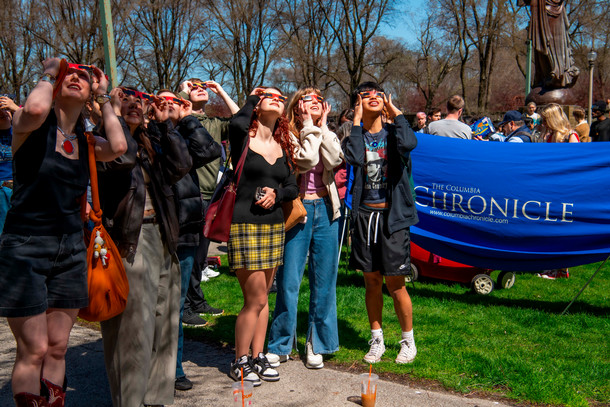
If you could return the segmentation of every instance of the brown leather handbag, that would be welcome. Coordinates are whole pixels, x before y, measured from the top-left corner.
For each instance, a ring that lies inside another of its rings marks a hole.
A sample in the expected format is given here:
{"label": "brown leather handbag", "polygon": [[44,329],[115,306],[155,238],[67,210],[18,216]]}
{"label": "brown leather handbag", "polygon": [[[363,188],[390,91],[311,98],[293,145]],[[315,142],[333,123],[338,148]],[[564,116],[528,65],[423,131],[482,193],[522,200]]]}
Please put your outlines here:
{"label": "brown leather handbag", "polygon": [[97,173],[94,148],[96,143],[94,135],[87,131],[88,152],[91,186],[92,208],[88,216],[94,224],[89,239],[86,232],[88,276],[89,306],[79,311],[79,317],[88,321],[102,321],[107,320],[121,313],[126,308],[129,286],[124,266],[118,249],[105,229],[102,224],[102,212],[100,208]]}
{"label": "brown leather handbag", "polygon": [[291,201],[287,201],[282,203],[282,208],[284,216],[285,226],[285,231],[289,230],[302,221],[307,215],[306,209],[305,209],[300,196]]}

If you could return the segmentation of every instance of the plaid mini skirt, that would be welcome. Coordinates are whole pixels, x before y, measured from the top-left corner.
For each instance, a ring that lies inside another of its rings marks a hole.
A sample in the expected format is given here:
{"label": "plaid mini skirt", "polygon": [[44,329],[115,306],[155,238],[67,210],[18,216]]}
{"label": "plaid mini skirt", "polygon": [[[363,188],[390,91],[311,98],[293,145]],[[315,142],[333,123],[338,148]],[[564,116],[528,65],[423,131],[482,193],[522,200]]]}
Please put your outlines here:
{"label": "plaid mini skirt", "polygon": [[284,245],[285,237],[284,223],[272,224],[259,224],[235,223],[231,225],[230,236],[228,243],[228,258],[229,266],[232,271],[237,269],[256,270],[260,270],[272,268],[283,264]]}

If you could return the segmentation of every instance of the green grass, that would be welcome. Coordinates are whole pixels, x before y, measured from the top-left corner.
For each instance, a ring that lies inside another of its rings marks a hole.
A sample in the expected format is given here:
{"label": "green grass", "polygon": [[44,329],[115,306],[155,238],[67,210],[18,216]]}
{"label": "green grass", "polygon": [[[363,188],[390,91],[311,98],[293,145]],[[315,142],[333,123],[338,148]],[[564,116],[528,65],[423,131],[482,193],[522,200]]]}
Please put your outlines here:
{"label": "green grass", "polygon": [[[399,374],[414,380],[434,381],[449,389],[465,393],[478,392],[506,397],[517,401],[552,405],[581,406],[610,405],[610,306],[608,302],[610,290],[610,264],[606,265],[565,315],[560,314],[597,268],[599,263],[569,269],[571,278],[552,281],[538,278],[531,274],[519,274],[512,289],[497,289],[487,296],[472,294],[467,286],[430,280],[407,286],[414,306],[414,332],[419,355],[411,365],[397,365],[393,361],[399,349],[400,329],[389,295],[384,294],[384,334],[387,350],[382,361],[374,366],[375,372]],[[370,333],[364,301],[364,289],[361,273],[346,270],[343,263],[339,271],[337,297],[340,349],[330,360],[340,365],[361,367],[362,371],[368,370],[361,357],[367,352]],[[236,279],[224,266],[222,275],[203,284],[206,296],[213,306],[225,308],[225,315],[210,318],[211,324],[202,329],[185,329],[190,338],[202,338],[233,346],[235,317],[242,306],[242,295]],[[301,290],[298,319],[299,348],[303,350],[309,297],[308,282],[305,277]],[[272,293],[269,300],[272,311],[276,298]],[[491,274],[495,281],[498,271]]]}

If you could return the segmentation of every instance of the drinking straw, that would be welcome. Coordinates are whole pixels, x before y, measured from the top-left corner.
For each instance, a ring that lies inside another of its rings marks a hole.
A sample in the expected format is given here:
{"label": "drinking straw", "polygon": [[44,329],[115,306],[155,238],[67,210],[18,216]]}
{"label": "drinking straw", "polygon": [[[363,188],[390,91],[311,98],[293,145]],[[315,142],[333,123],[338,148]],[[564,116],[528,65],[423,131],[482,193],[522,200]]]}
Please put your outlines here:
{"label": "drinking straw", "polygon": [[244,393],[244,389],[243,372],[243,367],[241,367],[241,393],[242,407],[245,407]]}
{"label": "drinking straw", "polygon": [[372,371],[372,364],[370,364],[369,372],[369,376],[367,390],[367,394],[370,394],[370,387]]}

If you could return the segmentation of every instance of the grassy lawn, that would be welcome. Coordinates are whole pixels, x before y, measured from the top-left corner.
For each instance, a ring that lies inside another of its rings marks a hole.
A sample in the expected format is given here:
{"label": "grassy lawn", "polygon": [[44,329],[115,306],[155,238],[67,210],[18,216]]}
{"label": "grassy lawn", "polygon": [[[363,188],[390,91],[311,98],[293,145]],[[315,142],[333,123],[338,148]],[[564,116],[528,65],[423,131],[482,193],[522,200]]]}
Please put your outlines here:
{"label": "grassy lawn", "polygon": [[[400,330],[389,295],[384,296],[384,334],[387,350],[382,361],[374,366],[374,371],[398,374],[417,380],[430,380],[452,390],[465,393],[475,392],[499,395],[518,401],[552,405],[583,406],[610,405],[610,305],[608,301],[610,290],[610,263],[606,265],[565,315],[560,314],[597,268],[599,263],[570,269],[570,279],[546,280],[530,274],[517,274],[515,285],[510,289],[497,289],[487,296],[471,294],[468,286],[429,280],[407,286],[414,305],[414,325],[418,356],[411,365],[396,365],[394,359],[399,350]],[[328,359],[334,363],[369,370],[362,358],[368,349],[370,334],[365,306],[363,281],[360,273],[348,270],[341,264],[337,287],[340,351]],[[191,338],[201,337],[233,346],[235,317],[242,305],[241,291],[236,279],[224,266],[221,275],[204,284],[204,291],[211,305],[225,309],[225,315],[210,318],[210,324],[203,329],[188,328],[184,331]],[[301,290],[298,325],[299,349],[303,352],[309,295],[308,282],[305,277]],[[270,308],[274,308],[275,294],[270,294]],[[491,274],[495,281],[498,271]]]}

